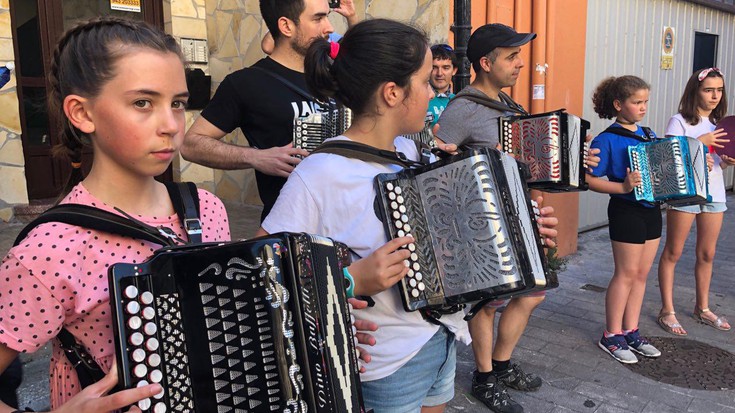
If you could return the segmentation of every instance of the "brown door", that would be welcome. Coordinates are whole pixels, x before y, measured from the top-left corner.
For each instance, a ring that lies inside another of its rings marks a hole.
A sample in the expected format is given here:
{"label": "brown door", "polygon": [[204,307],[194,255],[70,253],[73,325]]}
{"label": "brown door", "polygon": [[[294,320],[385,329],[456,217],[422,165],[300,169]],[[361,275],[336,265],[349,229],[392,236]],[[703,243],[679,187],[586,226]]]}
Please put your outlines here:
{"label": "brown door", "polygon": [[[118,2],[110,0],[10,0],[10,8],[16,61],[17,89],[19,99],[22,130],[22,138],[28,194],[31,200],[57,197],[70,171],[69,165],[54,158],[51,154],[52,147],[59,142],[59,131],[54,120],[50,119],[46,100],[48,87],[46,76],[55,43],[63,33],[77,22],[102,15],[114,15],[148,22],[163,29],[162,0],[141,0],[140,12],[112,10],[111,4]],[[89,167],[91,154],[86,153],[84,164]],[[164,176],[170,179],[171,174],[170,169]]]}

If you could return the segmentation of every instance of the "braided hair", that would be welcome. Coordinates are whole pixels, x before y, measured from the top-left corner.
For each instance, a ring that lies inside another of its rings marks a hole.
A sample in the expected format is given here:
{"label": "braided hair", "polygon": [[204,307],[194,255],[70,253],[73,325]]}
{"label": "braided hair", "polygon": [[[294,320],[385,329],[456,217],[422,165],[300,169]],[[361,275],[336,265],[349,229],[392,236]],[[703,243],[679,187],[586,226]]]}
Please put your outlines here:
{"label": "braided hair", "polygon": [[183,63],[183,57],[177,42],[173,37],[143,22],[110,16],[104,16],[80,23],[63,34],[55,48],[50,66],[49,77],[50,90],[48,94],[49,110],[58,123],[60,134],[59,143],[53,149],[53,155],[68,159],[72,162],[72,172],[60,196],[64,196],[84,178],[80,167],[82,149],[91,143],[89,136],[73,126],[64,113],[63,106],[64,99],[71,94],[92,98],[98,96],[104,85],[116,75],[116,62],[134,48],[148,48],[156,51],[174,53],[180,57]]}

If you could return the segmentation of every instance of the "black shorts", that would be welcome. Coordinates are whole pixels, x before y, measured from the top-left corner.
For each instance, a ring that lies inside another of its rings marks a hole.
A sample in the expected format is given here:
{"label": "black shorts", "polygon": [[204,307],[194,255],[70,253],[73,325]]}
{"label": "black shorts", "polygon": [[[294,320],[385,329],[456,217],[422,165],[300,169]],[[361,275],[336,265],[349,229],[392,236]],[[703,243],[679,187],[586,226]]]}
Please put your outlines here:
{"label": "black shorts", "polygon": [[615,241],[636,244],[643,244],[648,240],[660,238],[662,233],[662,218],[660,208],[657,206],[650,208],[642,205],[638,203],[625,200],[615,197],[611,197],[608,207],[609,230],[610,240]]}

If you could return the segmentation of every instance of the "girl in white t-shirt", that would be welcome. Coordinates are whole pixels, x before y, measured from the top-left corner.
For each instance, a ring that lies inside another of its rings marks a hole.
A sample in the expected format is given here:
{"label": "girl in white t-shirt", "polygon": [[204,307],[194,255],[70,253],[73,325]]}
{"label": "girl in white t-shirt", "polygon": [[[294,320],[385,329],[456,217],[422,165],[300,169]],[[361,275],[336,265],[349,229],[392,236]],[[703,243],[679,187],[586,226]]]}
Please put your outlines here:
{"label": "girl in white t-shirt", "polygon": [[[705,204],[681,207],[669,207],[667,214],[667,226],[666,243],[660,259],[658,273],[662,303],[662,307],[658,317],[658,323],[665,330],[676,335],[686,335],[687,333],[675,316],[673,300],[673,290],[675,267],[681,255],[692,224],[696,220],[697,230],[695,276],[696,290],[696,304],[692,315],[697,321],[720,330],[730,330],[731,327],[726,318],[715,314],[709,309],[709,290],[717,241],[721,229],[726,203],[723,169],[735,164],[735,159],[719,154],[713,152],[714,164],[709,174],[709,191],[713,201]],[[711,149],[720,147],[730,139],[722,129],[715,129],[715,125],[727,113],[727,100],[723,75],[717,67],[697,70],[689,79],[679,105],[679,113],[671,117],[665,132],[667,136],[683,136],[696,137]]]}
{"label": "girl in white t-shirt", "polygon": [[[271,212],[263,222],[260,234],[284,231],[300,231],[321,234],[348,244],[355,254],[353,263],[348,269],[355,281],[354,294],[371,296],[376,303],[373,307],[355,311],[356,317],[376,323],[380,327],[374,332],[375,344],[370,350],[371,361],[361,378],[366,407],[377,412],[442,412],[447,402],[453,398],[456,356],[455,339],[467,342],[469,336],[461,314],[443,315],[437,325],[426,320],[417,312],[405,312],[397,289],[392,287],[408,273],[404,262],[409,256],[408,250],[399,248],[412,242],[412,237],[401,237],[388,242],[382,225],[373,208],[376,194],[372,183],[376,174],[400,171],[400,166],[374,163],[327,153],[316,153],[305,158],[291,174]],[[344,134],[332,139],[358,142],[391,152],[401,152],[415,161],[420,157],[414,143],[401,136],[420,131],[424,126],[426,108],[434,94],[429,83],[432,60],[428,40],[422,32],[404,24],[384,19],[370,19],[349,29],[339,44],[316,39],[306,54],[305,69],[307,83],[317,98],[334,98],[353,110],[353,124]]]}

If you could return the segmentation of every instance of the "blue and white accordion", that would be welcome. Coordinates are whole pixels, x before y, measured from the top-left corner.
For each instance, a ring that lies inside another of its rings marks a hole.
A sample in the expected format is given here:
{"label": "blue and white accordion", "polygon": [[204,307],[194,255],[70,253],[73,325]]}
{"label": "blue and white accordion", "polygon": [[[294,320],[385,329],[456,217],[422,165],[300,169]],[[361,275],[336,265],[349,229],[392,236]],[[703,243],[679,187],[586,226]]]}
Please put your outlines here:
{"label": "blue and white accordion", "polygon": [[587,147],[585,137],[590,127],[589,122],[576,116],[566,113],[562,110],[534,115],[524,115],[503,117],[499,118],[499,141],[503,151],[511,154],[529,166],[531,177],[527,183],[530,188],[551,192],[583,191],[588,189],[585,177]]}
{"label": "blue and white accordion", "polygon": [[375,177],[378,197],[378,209],[382,216],[386,233],[390,239],[412,234],[415,242],[405,246],[411,253],[407,263],[409,267],[408,274],[398,284],[404,306],[407,311],[438,308],[517,295],[558,286],[556,276],[549,272],[537,226],[538,209],[530,198],[521,164],[507,154],[490,148],[472,149],[425,166],[406,169],[394,174],[380,174]]}
{"label": "blue and white accordion", "polygon": [[137,264],[114,264],[109,271],[119,382],[125,389],[157,382],[164,388],[161,393],[136,403],[143,412],[270,412],[363,413],[358,362],[342,269],[350,263],[348,247],[326,238],[296,233],[280,233],[246,241],[186,246],[159,250],[148,261]]}
{"label": "blue and white accordion", "polygon": [[640,171],[642,178],[642,184],[633,189],[637,200],[643,200],[651,202],[665,202],[670,205],[678,206],[701,204],[711,201],[711,197],[708,192],[708,169],[706,159],[707,149],[698,139],[682,136],[676,136],[642,143],[628,148],[632,171]]}

